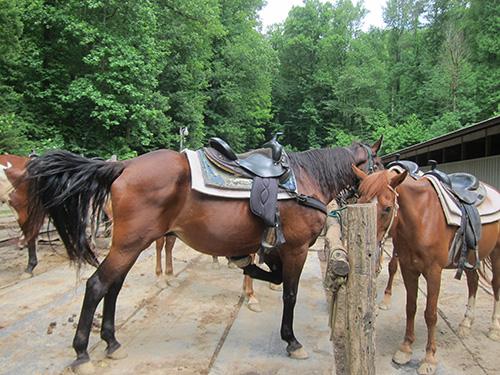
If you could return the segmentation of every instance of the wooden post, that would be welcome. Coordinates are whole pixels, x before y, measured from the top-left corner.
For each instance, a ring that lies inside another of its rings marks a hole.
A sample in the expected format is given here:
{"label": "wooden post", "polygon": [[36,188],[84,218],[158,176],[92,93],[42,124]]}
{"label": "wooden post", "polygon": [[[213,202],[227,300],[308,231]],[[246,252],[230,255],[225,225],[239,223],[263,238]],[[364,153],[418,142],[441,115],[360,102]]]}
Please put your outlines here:
{"label": "wooden post", "polygon": [[348,257],[350,269],[346,286],[346,346],[345,375],[375,375],[375,333],[376,303],[376,204],[357,204],[348,206],[347,234]]}

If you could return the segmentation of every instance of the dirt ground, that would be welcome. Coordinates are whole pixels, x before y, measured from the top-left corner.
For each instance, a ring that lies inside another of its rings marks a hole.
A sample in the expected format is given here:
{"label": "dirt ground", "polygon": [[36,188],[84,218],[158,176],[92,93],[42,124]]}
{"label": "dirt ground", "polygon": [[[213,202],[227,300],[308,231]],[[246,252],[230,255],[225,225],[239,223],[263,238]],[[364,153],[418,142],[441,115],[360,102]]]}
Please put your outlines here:
{"label": "dirt ground", "polygon": [[[300,374],[343,375],[345,365],[343,302],[348,297],[341,290],[337,324],[333,344],[329,342],[326,311],[327,296],[321,284],[325,268],[323,242],[319,241],[310,253],[299,291],[295,323],[296,333],[309,352],[310,360],[298,362],[287,358],[279,334],[281,315],[281,294],[269,289],[266,283],[255,282],[256,291],[265,312],[258,314],[249,311],[241,294],[241,271],[227,268],[226,260],[221,260],[221,270],[212,270],[210,257],[196,252],[181,243],[174,250],[174,268],[180,284],[178,288],[158,289],[155,285],[153,248],[143,253],[127,279],[119,299],[117,318],[118,339],[127,350],[128,358],[121,361],[109,361],[102,355],[104,346],[99,338],[100,314],[96,317],[89,348],[98,374],[140,374],[281,375]],[[66,367],[74,357],[71,345],[84,291],[84,282],[93,270],[87,267],[76,277],[75,268],[70,266],[61,243],[53,233],[38,244],[38,264],[33,279],[18,280],[27,263],[27,250],[17,249],[15,240],[0,242],[0,374],[68,374]],[[471,337],[458,337],[456,330],[463,316],[467,299],[465,278],[460,281],[454,280],[454,271],[444,271],[436,332],[438,368],[437,375],[465,374],[498,374],[500,366],[500,344],[486,338],[491,319],[493,298],[484,288],[479,290],[475,323]],[[395,281],[392,310],[378,312],[376,327],[376,373],[384,375],[399,375],[414,374],[425,351],[426,329],[423,314],[425,299],[425,283],[422,279],[416,328],[417,336],[412,362],[405,366],[397,366],[390,360],[403,338],[405,321],[405,291],[399,271]],[[7,214],[0,216],[0,228],[5,238],[17,232]],[[376,283],[380,302],[387,280],[387,256],[383,271]],[[98,245],[104,256],[109,245],[109,239],[99,238]],[[314,298],[313,302],[305,302],[306,298]]]}

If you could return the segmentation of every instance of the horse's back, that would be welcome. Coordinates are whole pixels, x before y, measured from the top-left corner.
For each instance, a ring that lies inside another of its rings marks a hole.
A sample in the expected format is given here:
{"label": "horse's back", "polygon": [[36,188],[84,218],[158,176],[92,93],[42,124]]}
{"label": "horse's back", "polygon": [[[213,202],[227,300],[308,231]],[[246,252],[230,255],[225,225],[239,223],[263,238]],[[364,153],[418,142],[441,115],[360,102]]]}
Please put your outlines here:
{"label": "horse's back", "polygon": [[0,156],[0,164],[5,167],[8,167],[9,165],[17,169],[24,169],[27,161],[31,160],[28,158],[18,156],[9,154],[3,154],[1,155]]}

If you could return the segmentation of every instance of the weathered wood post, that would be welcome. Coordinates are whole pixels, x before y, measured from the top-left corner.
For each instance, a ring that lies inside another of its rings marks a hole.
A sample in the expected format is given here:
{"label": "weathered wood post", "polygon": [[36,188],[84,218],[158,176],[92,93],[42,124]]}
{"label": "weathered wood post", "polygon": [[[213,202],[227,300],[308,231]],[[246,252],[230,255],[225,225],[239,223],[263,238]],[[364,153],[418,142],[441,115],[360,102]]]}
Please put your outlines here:
{"label": "weathered wood post", "polygon": [[350,269],[346,285],[346,346],[345,375],[375,375],[375,330],[376,306],[376,204],[357,204],[348,206],[347,219],[347,234],[348,258]]}

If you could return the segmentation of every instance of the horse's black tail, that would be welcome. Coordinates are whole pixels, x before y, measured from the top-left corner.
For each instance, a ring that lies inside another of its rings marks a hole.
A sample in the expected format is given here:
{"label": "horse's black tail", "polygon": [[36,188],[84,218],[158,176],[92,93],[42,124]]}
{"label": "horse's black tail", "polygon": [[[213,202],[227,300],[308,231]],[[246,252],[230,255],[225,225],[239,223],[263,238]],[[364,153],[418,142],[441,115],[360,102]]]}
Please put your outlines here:
{"label": "horse's black tail", "polygon": [[54,151],[43,155],[27,163],[26,168],[26,176],[28,183],[28,208],[29,218],[34,220],[41,215],[48,215],[56,228],[67,250],[70,260],[78,262],[79,266],[84,261],[92,265],[97,266],[99,262],[87,235],[87,228],[90,220],[89,215],[90,208],[92,208],[92,226],[97,225],[96,220],[100,215],[113,182],[118,178],[125,168],[121,162],[109,162],[87,159],[81,156],[65,151]]}

